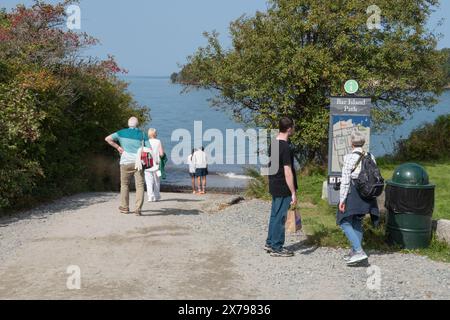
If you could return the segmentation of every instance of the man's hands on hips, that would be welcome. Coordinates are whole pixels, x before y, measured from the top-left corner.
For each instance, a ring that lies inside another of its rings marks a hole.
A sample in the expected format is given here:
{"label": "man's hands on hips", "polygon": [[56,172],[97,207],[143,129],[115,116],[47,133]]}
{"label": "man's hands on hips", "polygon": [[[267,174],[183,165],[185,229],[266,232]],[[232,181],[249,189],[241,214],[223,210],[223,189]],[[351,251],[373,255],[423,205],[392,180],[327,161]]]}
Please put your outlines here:
{"label": "man's hands on hips", "polygon": [[117,150],[120,154],[121,156],[124,153],[124,149],[116,143],[115,142],[111,134],[110,136],[106,137],[105,140],[109,145]]}

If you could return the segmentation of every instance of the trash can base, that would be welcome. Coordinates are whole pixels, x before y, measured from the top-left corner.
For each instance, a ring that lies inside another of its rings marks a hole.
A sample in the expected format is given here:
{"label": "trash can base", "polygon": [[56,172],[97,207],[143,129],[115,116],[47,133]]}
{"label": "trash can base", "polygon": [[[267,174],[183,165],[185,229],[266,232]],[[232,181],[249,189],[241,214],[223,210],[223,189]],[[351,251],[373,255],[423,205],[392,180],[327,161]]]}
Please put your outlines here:
{"label": "trash can base", "polygon": [[397,214],[390,212],[388,212],[386,228],[386,232],[388,243],[410,250],[425,248],[430,247],[432,236],[432,218],[429,216],[409,214]]}

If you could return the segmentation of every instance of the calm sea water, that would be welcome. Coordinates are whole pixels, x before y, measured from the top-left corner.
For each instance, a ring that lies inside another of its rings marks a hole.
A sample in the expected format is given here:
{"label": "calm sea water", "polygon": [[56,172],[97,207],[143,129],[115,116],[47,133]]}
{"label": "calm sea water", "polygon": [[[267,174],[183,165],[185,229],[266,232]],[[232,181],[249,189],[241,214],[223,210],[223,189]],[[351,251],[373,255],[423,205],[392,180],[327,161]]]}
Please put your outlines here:
{"label": "calm sea water", "polygon": [[[125,77],[126,81],[130,83],[129,89],[139,103],[150,107],[152,120],[146,127],[153,127],[157,129],[168,155],[172,154],[172,150],[180,141],[172,141],[172,133],[178,129],[186,129],[192,133],[192,144],[197,146],[201,144],[200,140],[194,141],[194,121],[202,121],[203,127],[203,132],[209,129],[220,129],[223,133],[227,129],[245,129],[244,125],[231,121],[231,116],[222,110],[216,110],[210,107],[209,99],[214,98],[214,93],[206,90],[192,91],[188,93],[181,93],[183,87],[170,83],[169,78],[139,77]],[[419,111],[409,120],[394,130],[387,131],[380,134],[373,134],[371,150],[378,157],[392,152],[394,143],[400,138],[408,136],[411,131],[426,122],[431,122],[440,115],[450,113],[450,91],[446,91],[441,97],[440,103],[436,106],[434,111]],[[248,181],[244,175],[243,165],[211,165],[210,169],[209,186],[228,187],[244,186]],[[190,180],[186,165],[175,165],[169,161],[168,170],[168,178],[165,184],[190,185]]]}

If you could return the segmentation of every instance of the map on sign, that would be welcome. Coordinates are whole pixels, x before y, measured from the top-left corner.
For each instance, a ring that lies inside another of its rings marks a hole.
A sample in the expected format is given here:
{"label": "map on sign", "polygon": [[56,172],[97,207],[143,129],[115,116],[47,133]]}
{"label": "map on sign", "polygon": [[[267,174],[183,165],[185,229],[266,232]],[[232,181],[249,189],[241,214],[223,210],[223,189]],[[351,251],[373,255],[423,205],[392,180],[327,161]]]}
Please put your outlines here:
{"label": "map on sign", "polygon": [[360,131],[366,138],[366,144],[363,149],[367,152],[370,145],[371,121],[370,116],[342,115],[334,115],[332,118],[332,151],[331,172],[341,172],[343,165],[345,155],[352,153],[351,136],[354,131]]}

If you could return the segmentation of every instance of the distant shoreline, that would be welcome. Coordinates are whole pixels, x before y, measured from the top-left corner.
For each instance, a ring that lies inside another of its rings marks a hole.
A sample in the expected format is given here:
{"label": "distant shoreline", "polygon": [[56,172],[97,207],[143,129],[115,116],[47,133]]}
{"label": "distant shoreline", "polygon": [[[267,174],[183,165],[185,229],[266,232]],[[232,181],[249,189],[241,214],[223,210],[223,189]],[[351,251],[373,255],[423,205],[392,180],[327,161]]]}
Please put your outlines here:
{"label": "distant shoreline", "polygon": [[170,79],[170,76],[153,76],[135,75],[121,75],[121,77],[126,78],[132,78],[149,79]]}
{"label": "distant shoreline", "polygon": [[[121,77],[126,78],[132,78],[151,79],[171,79],[171,76],[166,76],[168,75],[163,76],[159,76],[143,75],[132,75],[126,74],[121,76]],[[446,90],[450,90],[450,83],[443,88]],[[180,84],[178,80],[174,83],[179,84]]]}

